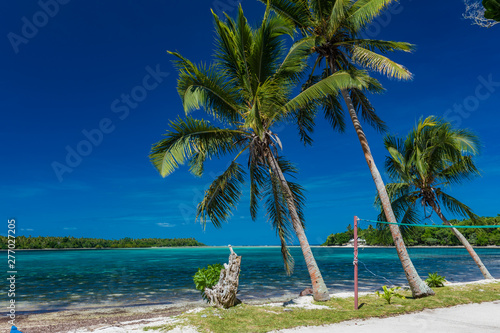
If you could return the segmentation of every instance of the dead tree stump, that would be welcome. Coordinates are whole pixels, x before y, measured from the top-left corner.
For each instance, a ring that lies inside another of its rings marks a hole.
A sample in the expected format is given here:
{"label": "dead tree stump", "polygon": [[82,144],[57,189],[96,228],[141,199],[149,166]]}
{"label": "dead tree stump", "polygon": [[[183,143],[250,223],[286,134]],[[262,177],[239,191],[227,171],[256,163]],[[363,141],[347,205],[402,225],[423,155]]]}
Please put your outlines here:
{"label": "dead tree stump", "polygon": [[236,297],[236,294],[238,290],[239,282],[239,277],[241,261],[241,256],[237,256],[237,255],[229,244],[230,254],[228,264],[224,264],[224,269],[221,270],[220,277],[218,283],[211,288],[205,288],[205,294],[209,301],[209,304],[218,308],[230,308],[239,302]]}

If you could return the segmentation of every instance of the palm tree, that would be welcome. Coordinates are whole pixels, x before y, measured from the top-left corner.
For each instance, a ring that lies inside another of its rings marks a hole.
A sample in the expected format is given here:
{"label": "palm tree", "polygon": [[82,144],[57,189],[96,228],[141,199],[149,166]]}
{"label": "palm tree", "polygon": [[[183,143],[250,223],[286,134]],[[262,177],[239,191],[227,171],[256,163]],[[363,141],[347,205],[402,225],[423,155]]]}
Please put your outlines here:
{"label": "palm tree", "polygon": [[372,80],[362,72],[350,73],[340,71],[311,86],[292,98],[292,91],[306,68],[310,48],[304,43],[294,44],[286,54],[283,34],[293,35],[294,25],[267,10],[260,27],[254,29],[250,27],[240,6],[236,21],[226,16],[226,22],[221,21],[214,13],[216,33],[216,47],[215,60],[212,65],[195,65],[177,53],[170,53],[178,58],[175,63],[179,71],[178,90],[186,113],[201,107],[214,118],[219,127],[204,120],[197,120],[190,117],[173,121],[164,138],[153,146],[150,156],[152,162],[163,177],[170,175],[179,165],[187,162],[193,175],[202,176],[206,159],[231,154],[235,155],[226,171],[213,181],[198,206],[198,216],[204,225],[209,221],[217,228],[227,221],[240,196],[246,173],[237,160],[248,154],[248,162],[250,185],[250,210],[252,219],[256,220],[259,200],[264,199],[268,215],[281,241],[281,249],[287,272],[291,273],[293,263],[287,245],[292,227],[300,243],[312,282],[314,299],[320,301],[329,300],[329,294],[313,255],[304,231],[303,200],[302,186],[287,180],[285,175],[293,175],[296,171],[295,167],[278,153],[282,144],[277,134],[272,132],[272,127],[277,123],[288,119],[293,112],[314,100],[330,94],[335,95],[340,89],[354,87],[362,88],[368,86]]}
{"label": "palm tree", "polygon": [[[418,223],[417,202],[421,204],[427,217],[426,207],[429,207],[440,217],[444,224],[452,226],[442,212],[441,206],[453,213],[468,217],[473,220],[477,217],[469,207],[450,195],[444,192],[444,188],[452,184],[458,184],[480,174],[471,157],[479,152],[479,140],[477,136],[468,130],[453,129],[450,124],[432,116],[424,120],[420,119],[416,127],[412,130],[404,141],[393,136],[388,136],[384,139],[385,145],[390,154],[386,160],[386,169],[394,183],[387,184],[387,190],[391,199],[393,209],[397,216],[401,218],[401,223]],[[468,251],[486,279],[494,279],[489,272],[466,238],[455,228],[451,228],[451,230]]]}
{"label": "palm tree", "polygon": [[[334,1],[320,0],[269,0],[271,6],[281,16],[293,22],[301,32],[304,40],[311,44],[311,52],[317,54],[310,77],[302,88],[307,88],[322,79],[340,71],[356,71],[358,66],[381,73],[389,77],[404,80],[411,79],[412,75],[406,68],[383,55],[389,52],[400,51],[411,52],[415,47],[409,43],[367,39],[361,37],[364,28],[384,9],[395,0],[338,0]],[[385,213],[390,222],[397,222],[391,207],[384,183],[375,163],[365,134],[358,117],[358,111],[367,123],[381,131],[385,131],[385,124],[377,115],[373,107],[366,96],[366,92],[379,93],[384,90],[378,81],[372,80],[369,86],[362,88],[343,88],[340,95],[331,95],[313,101],[296,113],[296,117],[301,137],[306,144],[311,142],[310,134],[314,126],[315,108],[322,106],[326,118],[336,130],[344,131],[345,126],[340,97],[344,100],[350,117],[362,148],[364,155],[383,205]],[[414,297],[424,297],[435,294],[419,276],[410,259],[399,228],[395,225],[390,225],[390,230],[401,262]],[[316,69],[323,69],[318,76],[313,75]]]}

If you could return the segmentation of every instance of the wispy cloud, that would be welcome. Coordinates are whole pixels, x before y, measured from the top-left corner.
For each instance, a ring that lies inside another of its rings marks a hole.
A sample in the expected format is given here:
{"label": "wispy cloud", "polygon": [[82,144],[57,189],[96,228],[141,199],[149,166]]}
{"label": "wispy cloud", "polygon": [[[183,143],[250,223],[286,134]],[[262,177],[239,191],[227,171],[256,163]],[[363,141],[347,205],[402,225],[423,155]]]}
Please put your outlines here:
{"label": "wispy cloud", "polygon": [[33,197],[44,194],[46,192],[44,189],[36,187],[23,187],[17,186],[19,187],[9,186],[2,186],[1,188],[1,192],[5,194],[8,194],[9,197],[18,198],[28,198]]}
{"label": "wispy cloud", "polygon": [[169,228],[177,226],[174,224],[168,223],[164,223],[162,222],[160,223],[156,223],[158,226],[163,227]]}
{"label": "wispy cloud", "polygon": [[[158,215],[150,216],[130,215],[126,216],[108,217],[103,217],[99,219],[107,222],[142,222],[142,224],[154,223],[159,226],[164,227],[173,227],[177,224],[173,224],[172,222],[183,222],[182,216],[176,215],[168,215],[160,214]],[[157,221],[166,221],[164,220],[170,221],[170,223],[162,222]]]}
{"label": "wispy cloud", "polygon": [[154,221],[158,220],[158,217],[146,216],[139,216],[129,215],[127,216],[108,217],[104,218],[107,221],[113,221],[120,222],[124,221],[147,222]]}
{"label": "wispy cloud", "polygon": [[308,177],[304,179],[302,183],[305,188],[309,191],[326,188],[326,189],[330,189],[351,187],[353,183],[359,182],[360,174],[363,175],[363,173],[359,172],[350,172],[338,174],[321,176],[313,177]]}
{"label": "wispy cloud", "polygon": [[91,189],[91,187],[84,183],[80,182],[67,182],[63,184],[45,183],[25,184],[7,185],[0,186],[0,192],[10,197],[19,198],[27,198],[50,194],[60,191],[83,191]]}

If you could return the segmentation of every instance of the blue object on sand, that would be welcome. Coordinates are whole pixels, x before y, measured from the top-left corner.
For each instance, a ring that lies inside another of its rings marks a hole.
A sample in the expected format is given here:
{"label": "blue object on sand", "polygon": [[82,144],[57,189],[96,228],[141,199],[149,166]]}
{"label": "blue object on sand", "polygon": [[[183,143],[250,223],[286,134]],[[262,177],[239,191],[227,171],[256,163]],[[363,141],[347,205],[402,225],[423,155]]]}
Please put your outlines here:
{"label": "blue object on sand", "polygon": [[16,326],[12,326],[11,329],[10,333],[22,333],[22,332],[18,330]]}

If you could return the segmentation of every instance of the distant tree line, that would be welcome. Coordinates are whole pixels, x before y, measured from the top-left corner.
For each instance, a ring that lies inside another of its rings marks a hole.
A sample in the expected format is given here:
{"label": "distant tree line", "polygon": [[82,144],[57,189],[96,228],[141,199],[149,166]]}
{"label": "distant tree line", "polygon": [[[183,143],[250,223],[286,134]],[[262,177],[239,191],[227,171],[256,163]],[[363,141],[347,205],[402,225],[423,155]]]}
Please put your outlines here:
{"label": "distant tree line", "polygon": [[[135,248],[158,247],[170,247],[193,246],[205,246],[193,238],[177,238],[173,239],[155,238],[143,238],[139,239],[125,238],[117,240],[113,240],[94,238],[77,238],[69,236],[63,237],[44,237],[40,236],[36,237],[16,236],[15,241],[16,249],[55,249],[94,248],[98,249],[103,248]],[[7,237],[0,235],[0,249],[7,249]]]}
{"label": "distant tree line", "polygon": [[[415,246],[419,245],[426,246],[457,246],[462,245],[449,228],[415,227],[401,227],[405,243],[409,246]],[[500,245],[500,228],[489,228],[485,229],[473,228],[460,229],[460,231],[468,240],[474,246]],[[364,239],[367,245],[392,246],[393,244],[388,225],[375,226],[370,225],[365,229],[358,228],[358,237]],[[351,225],[348,225],[347,231],[329,235],[323,246],[343,245],[354,237],[354,231]],[[500,225],[500,214],[496,217],[478,217],[473,223],[470,219],[460,220],[449,220],[454,225]]]}

